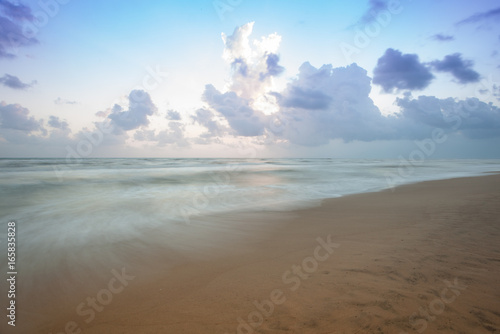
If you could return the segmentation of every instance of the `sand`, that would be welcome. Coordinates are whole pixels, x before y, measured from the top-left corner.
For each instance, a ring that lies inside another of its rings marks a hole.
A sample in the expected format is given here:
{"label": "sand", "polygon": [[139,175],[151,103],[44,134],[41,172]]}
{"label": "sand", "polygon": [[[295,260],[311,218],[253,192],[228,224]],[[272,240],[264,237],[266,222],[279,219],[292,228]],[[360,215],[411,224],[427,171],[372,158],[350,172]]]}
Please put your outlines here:
{"label": "sand", "polygon": [[[118,280],[110,281],[114,276],[109,269],[93,287],[81,285],[79,293],[52,301],[45,298],[45,309],[20,315],[18,321],[21,328],[24,321],[38,321],[36,328],[27,333],[135,333],[448,333],[500,333],[500,174],[477,177],[426,182],[399,187],[395,189],[326,200],[318,207],[283,213],[234,214],[198,219],[189,227],[208,232],[197,234],[197,250],[158,251],[146,259],[140,255],[124,270],[128,277],[118,290]],[[106,303],[93,317],[78,315],[75,310],[84,296],[99,297]],[[25,333],[8,327],[6,333]],[[116,289],[112,294],[102,290]]]}

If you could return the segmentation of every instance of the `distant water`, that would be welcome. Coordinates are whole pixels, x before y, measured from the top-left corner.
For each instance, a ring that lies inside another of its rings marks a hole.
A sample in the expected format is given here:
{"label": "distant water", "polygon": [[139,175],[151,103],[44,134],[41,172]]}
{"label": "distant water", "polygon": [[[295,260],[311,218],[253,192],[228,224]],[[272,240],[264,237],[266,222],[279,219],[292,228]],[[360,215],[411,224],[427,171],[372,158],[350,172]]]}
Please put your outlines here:
{"label": "distant water", "polygon": [[[500,171],[500,160],[455,160],[427,161],[417,167],[395,160],[283,159],[90,159],[68,165],[64,159],[0,159],[0,221],[5,223],[14,219],[20,227],[18,248],[25,254],[37,254],[39,261],[48,253],[63,252],[70,247],[74,250],[100,246],[133,239],[141,236],[145,229],[163,228],[174,236],[177,229],[190,223],[195,216],[241,210],[286,210],[303,206],[318,204],[321,199],[384,189],[400,184],[419,181],[478,175],[490,171]],[[6,228],[0,231],[1,245],[6,239]],[[1,259],[0,266],[5,265],[5,259]]]}

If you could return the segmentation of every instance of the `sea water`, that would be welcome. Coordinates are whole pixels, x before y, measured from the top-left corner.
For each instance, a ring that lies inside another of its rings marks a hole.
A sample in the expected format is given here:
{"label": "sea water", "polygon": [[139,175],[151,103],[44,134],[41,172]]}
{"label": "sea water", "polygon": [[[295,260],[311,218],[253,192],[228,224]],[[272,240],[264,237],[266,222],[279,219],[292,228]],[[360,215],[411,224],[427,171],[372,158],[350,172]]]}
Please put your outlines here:
{"label": "sea water", "polygon": [[175,230],[176,225],[189,223],[193,217],[239,210],[285,210],[303,205],[317,205],[320,200],[350,194],[376,191],[407,183],[429,180],[478,175],[491,171],[500,171],[500,160],[430,160],[415,166],[395,160],[310,159],[87,159],[77,163],[67,164],[65,159],[0,159],[0,221],[7,222],[13,220],[23,225],[26,233],[22,241],[27,244],[50,242],[55,245],[59,244],[85,245],[89,239],[111,242],[132,238],[145,228],[158,227]]}
{"label": "sea water", "polygon": [[[160,243],[170,247],[192,247],[181,242],[178,235],[195,234],[200,230],[190,224],[209,215],[220,215],[242,211],[286,211],[294,208],[318,205],[322,199],[385,189],[402,184],[421,181],[480,175],[486,172],[500,171],[500,160],[429,160],[414,166],[408,162],[391,160],[315,159],[130,159],[86,159],[76,163],[69,163],[64,159],[0,159],[0,220],[1,224],[0,241],[0,271],[7,273],[7,222],[15,221],[17,229],[17,259],[25,284],[22,291],[40,291],[38,287],[52,280],[63,271],[73,275],[68,284],[73,284],[89,273],[91,267],[109,268],[110,264],[121,259],[128,263],[134,255],[146,250],[152,245],[147,233],[153,231]],[[232,222],[228,220],[224,228],[230,231]],[[26,282],[35,284],[30,289]]]}

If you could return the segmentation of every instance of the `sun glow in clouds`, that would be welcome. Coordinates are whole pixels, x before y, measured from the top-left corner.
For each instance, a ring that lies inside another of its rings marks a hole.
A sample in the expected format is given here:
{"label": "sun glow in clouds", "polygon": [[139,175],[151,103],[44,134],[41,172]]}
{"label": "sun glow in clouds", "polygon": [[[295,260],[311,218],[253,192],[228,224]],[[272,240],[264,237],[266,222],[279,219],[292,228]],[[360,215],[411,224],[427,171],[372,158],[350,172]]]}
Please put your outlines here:
{"label": "sun glow in clouds", "polygon": [[231,65],[232,73],[232,80],[225,89],[235,92],[239,96],[250,101],[250,106],[255,109],[259,110],[268,115],[278,111],[279,107],[277,104],[276,98],[269,93],[275,90],[273,77],[281,74],[285,69],[278,64],[280,58],[277,54],[281,41],[281,37],[276,33],[251,41],[250,38],[253,30],[254,22],[250,22],[235,29],[234,33],[228,36],[222,32],[222,39],[224,43],[223,59]]}

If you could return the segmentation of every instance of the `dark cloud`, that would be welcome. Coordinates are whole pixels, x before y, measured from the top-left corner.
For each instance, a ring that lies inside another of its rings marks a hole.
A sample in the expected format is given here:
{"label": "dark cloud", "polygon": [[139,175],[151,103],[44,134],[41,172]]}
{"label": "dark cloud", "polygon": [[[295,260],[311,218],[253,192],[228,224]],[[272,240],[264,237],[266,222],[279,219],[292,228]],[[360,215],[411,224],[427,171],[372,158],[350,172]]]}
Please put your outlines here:
{"label": "dark cloud", "polygon": [[458,25],[468,24],[475,23],[480,23],[486,21],[492,20],[494,21],[499,19],[500,17],[500,7],[485,12],[479,13],[477,13],[462,20],[456,23]]}
{"label": "dark cloud", "polygon": [[167,111],[167,115],[166,117],[168,120],[177,121],[181,120],[181,117],[180,113],[174,110],[169,110]]}
{"label": "dark cloud", "polygon": [[157,110],[157,108],[152,101],[148,93],[142,90],[133,90],[129,95],[129,109],[125,111],[121,106],[117,105],[114,106],[111,113],[108,117],[117,128],[126,131],[135,129],[149,124],[148,116],[153,115]]}
{"label": "dark cloud", "polygon": [[67,122],[65,121],[60,120],[59,117],[58,117],[51,115],[49,118],[48,125],[54,128],[62,130],[69,130],[69,126]]}
{"label": "dark cloud", "polygon": [[223,94],[218,91],[213,85],[206,85],[202,99],[213,109],[225,117],[231,127],[238,135],[245,136],[257,136],[263,134],[266,121],[266,117],[262,112],[252,109],[249,104],[249,101],[243,98],[239,97],[236,93],[231,91]]}
{"label": "dark cloud", "polygon": [[431,37],[431,38],[437,41],[443,42],[447,42],[452,41],[455,39],[454,36],[450,35],[438,34],[436,34]]}
{"label": "dark cloud", "polygon": [[24,31],[23,25],[27,22],[32,22],[35,20],[30,8],[24,5],[15,3],[5,0],[0,0],[0,58],[14,58],[18,52],[18,48],[31,45],[38,43],[38,40]]}
{"label": "dark cloud", "polygon": [[7,129],[18,130],[29,133],[30,132],[39,130],[43,130],[42,122],[36,120],[33,116],[29,116],[29,109],[25,108],[18,104],[7,104],[1,101],[0,106],[0,128]]}
{"label": "dark cloud", "polygon": [[266,63],[267,65],[267,75],[272,76],[277,76],[281,74],[281,73],[286,69],[278,64],[280,59],[278,55],[272,53],[267,55]]}
{"label": "dark cloud", "polygon": [[457,53],[454,54],[445,56],[445,57],[442,61],[437,60],[430,63],[436,71],[441,72],[448,72],[452,74],[460,83],[464,84],[468,83],[477,82],[480,80],[480,76],[477,72],[472,69],[473,65],[474,65],[472,61],[468,60],[463,60],[461,54]]}
{"label": "dark cloud", "polygon": [[18,89],[21,90],[29,88],[36,84],[36,81],[34,81],[30,84],[24,83],[17,77],[9,74],[6,74],[2,77],[0,77],[0,84],[2,84],[7,87],[14,89]]}
{"label": "dark cloud", "polygon": [[406,90],[420,90],[426,88],[431,82],[434,77],[427,66],[421,63],[417,54],[402,54],[400,51],[389,48],[382,57],[378,59],[377,65],[374,70],[374,74],[373,83],[382,86],[385,92],[390,92],[395,89]]}

